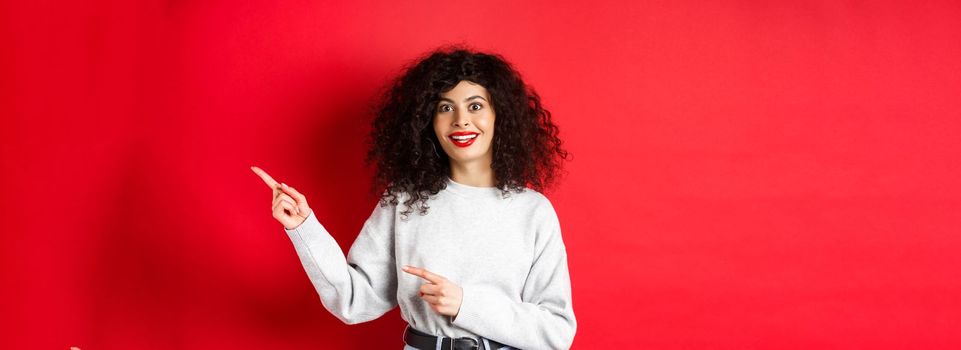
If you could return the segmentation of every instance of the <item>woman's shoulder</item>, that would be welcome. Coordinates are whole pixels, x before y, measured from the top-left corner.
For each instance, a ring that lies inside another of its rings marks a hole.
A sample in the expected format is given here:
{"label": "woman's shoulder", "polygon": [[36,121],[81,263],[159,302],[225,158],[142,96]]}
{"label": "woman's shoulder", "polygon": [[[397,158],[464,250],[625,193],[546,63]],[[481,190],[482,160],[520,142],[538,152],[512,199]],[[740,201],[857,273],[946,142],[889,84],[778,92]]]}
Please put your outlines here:
{"label": "woman's shoulder", "polygon": [[549,198],[541,192],[535,189],[529,187],[525,187],[519,194],[519,195],[526,200],[539,205],[551,205]]}
{"label": "woman's shoulder", "polygon": [[552,202],[545,194],[532,188],[526,187],[520,192],[511,192],[509,196],[513,198],[513,206],[518,209],[524,212],[524,215],[529,215],[533,219],[549,219],[556,218],[556,213]]}

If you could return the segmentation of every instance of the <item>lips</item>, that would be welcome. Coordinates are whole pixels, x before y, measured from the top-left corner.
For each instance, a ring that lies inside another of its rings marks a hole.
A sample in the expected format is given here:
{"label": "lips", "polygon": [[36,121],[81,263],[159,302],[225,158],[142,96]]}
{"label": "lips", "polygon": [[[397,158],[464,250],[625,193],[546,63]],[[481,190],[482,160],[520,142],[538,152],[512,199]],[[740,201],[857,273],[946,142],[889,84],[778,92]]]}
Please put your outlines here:
{"label": "lips", "polygon": [[448,139],[455,145],[462,148],[470,146],[479,135],[479,133],[473,132],[456,132],[448,135]]}

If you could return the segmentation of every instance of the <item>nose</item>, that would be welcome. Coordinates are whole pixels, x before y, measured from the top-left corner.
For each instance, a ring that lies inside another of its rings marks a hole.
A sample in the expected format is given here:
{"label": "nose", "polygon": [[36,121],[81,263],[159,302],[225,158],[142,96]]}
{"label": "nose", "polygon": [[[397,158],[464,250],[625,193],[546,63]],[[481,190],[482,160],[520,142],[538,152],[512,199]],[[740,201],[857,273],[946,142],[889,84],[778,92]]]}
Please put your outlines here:
{"label": "nose", "polygon": [[462,113],[458,111],[455,111],[455,114],[453,119],[454,123],[454,126],[461,126],[466,127],[469,123],[470,116],[466,113]]}

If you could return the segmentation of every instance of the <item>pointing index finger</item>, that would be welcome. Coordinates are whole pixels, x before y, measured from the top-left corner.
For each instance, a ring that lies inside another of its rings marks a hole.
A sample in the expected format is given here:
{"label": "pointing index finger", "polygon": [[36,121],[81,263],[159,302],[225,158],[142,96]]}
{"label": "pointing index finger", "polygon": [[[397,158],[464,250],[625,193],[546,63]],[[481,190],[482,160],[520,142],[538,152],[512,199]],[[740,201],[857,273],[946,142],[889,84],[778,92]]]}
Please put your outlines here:
{"label": "pointing index finger", "polygon": [[263,170],[258,167],[254,166],[251,166],[252,171],[256,174],[261,177],[264,182],[270,187],[274,190],[277,186],[278,182],[275,180],[270,176]]}
{"label": "pointing index finger", "polygon": [[435,284],[441,283],[445,279],[441,276],[430,272],[425,269],[416,267],[408,266],[404,266],[403,270],[408,273],[417,276],[421,277]]}

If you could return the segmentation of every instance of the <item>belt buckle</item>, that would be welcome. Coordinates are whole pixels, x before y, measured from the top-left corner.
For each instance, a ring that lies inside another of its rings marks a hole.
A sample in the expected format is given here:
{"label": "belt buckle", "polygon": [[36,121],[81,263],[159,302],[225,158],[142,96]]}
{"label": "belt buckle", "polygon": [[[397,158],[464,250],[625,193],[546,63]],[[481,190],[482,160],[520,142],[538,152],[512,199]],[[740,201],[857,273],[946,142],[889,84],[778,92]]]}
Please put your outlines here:
{"label": "belt buckle", "polygon": [[469,337],[462,337],[460,338],[452,338],[451,344],[451,348],[453,349],[455,348],[455,344],[459,341],[465,342],[469,342],[470,347],[465,349],[474,350],[480,349],[479,348],[479,344],[477,340],[473,338]]}

